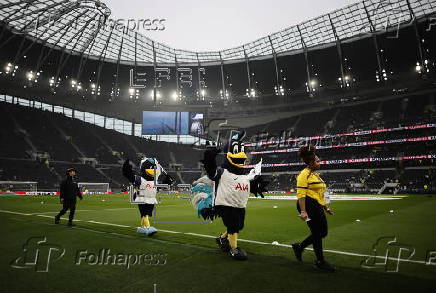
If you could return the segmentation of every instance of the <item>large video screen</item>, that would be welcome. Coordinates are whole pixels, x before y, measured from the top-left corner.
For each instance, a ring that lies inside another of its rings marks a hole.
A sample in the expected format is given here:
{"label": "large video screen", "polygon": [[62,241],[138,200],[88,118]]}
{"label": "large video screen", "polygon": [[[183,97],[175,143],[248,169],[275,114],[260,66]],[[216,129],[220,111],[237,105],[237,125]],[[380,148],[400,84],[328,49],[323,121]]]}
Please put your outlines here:
{"label": "large video screen", "polygon": [[179,112],[148,111],[143,111],[142,135],[202,135],[204,132],[204,115],[201,113]]}

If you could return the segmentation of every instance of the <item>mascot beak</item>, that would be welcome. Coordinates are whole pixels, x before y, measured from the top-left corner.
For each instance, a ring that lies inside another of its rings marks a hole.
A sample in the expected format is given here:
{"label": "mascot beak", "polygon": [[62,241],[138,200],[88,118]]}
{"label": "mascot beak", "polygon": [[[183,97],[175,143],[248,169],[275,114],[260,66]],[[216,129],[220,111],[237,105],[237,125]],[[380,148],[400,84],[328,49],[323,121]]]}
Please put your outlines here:
{"label": "mascot beak", "polygon": [[145,169],[146,174],[150,175],[151,176],[155,176],[155,169]]}
{"label": "mascot beak", "polygon": [[227,153],[227,158],[230,163],[235,166],[239,168],[243,168],[246,160],[248,158],[245,152],[241,152],[234,154],[230,152]]}

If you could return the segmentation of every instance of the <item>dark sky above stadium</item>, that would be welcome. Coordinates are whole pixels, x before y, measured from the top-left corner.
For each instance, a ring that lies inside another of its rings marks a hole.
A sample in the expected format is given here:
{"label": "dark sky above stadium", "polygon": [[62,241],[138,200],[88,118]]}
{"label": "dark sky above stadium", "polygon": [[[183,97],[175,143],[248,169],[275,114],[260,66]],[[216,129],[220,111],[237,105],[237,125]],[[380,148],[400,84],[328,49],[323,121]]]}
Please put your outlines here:
{"label": "dark sky above stadium", "polygon": [[[135,22],[141,33],[153,39],[167,44],[175,48],[199,51],[225,49],[241,45],[293,25],[356,2],[356,0],[269,0],[266,1],[250,0],[165,0],[103,0],[112,11],[111,19],[120,19],[126,23],[130,19],[135,19],[129,24],[132,28]],[[154,27],[165,30],[150,31],[144,28],[152,28],[152,25],[144,27],[144,19],[165,19]]]}

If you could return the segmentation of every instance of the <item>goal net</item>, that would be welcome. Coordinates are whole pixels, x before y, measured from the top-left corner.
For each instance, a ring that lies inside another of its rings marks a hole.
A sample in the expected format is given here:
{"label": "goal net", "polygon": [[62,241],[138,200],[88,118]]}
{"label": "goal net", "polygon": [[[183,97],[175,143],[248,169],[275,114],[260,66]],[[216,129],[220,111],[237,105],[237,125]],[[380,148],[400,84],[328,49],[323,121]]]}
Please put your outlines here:
{"label": "goal net", "polygon": [[79,182],[78,185],[81,191],[86,194],[91,194],[106,193],[110,192],[110,190],[109,183],[95,183],[83,182]]}
{"label": "goal net", "polygon": [[37,182],[16,181],[0,181],[0,192],[36,192],[37,190]]}

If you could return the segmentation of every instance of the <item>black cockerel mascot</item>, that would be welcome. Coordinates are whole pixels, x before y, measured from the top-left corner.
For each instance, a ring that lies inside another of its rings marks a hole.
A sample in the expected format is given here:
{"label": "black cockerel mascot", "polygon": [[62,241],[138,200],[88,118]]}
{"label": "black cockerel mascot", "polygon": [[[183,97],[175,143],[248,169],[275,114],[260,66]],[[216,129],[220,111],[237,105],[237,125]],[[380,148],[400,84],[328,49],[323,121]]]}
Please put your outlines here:
{"label": "black cockerel mascot", "polygon": [[202,162],[206,171],[208,178],[215,183],[215,196],[213,205],[205,208],[199,212],[204,218],[213,220],[214,217],[220,217],[227,230],[215,239],[222,251],[230,254],[231,257],[236,260],[246,260],[247,256],[246,252],[238,246],[238,234],[244,228],[245,214],[245,210],[250,193],[263,197],[263,192],[266,192],[266,186],[268,183],[253,169],[248,168],[245,164],[247,160],[247,156],[244,149],[244,144],[242,141],[245,135],[245,131],[237,131],[225,145],[222,150],[227,155],[221,167],[217,167],[216,157],[222,151],[215,147],[208,147],[205,152]]}
{"label": "black cockerel mascot", "polygon": [[151,226],[150,221],[154,208],[157,203],[157,190],[155,183],[172,185],[173,179],[167,174],[166,174],[155,158],[143,158],[140,163],[140,176],[134,174],[132,167],[128,159],[125,162],[122,169],[123,174],[133,186],[135,191],[133,194],[132,203],[137,204],[138,206],[141,218],[141,225],[137,230],[138,233],[144,234],[150,236],[154,235],[157,231],[157,228]]}

